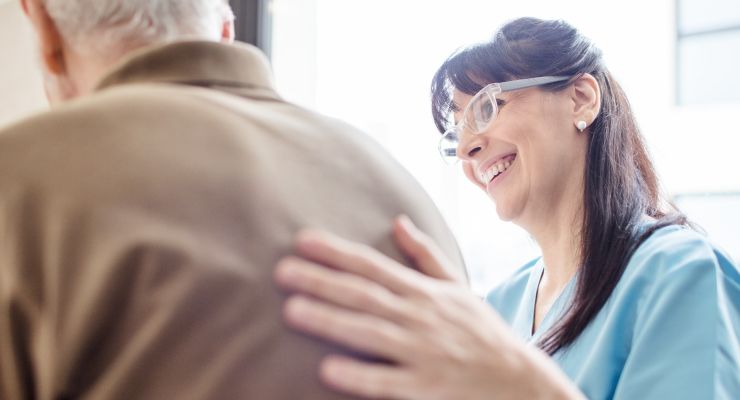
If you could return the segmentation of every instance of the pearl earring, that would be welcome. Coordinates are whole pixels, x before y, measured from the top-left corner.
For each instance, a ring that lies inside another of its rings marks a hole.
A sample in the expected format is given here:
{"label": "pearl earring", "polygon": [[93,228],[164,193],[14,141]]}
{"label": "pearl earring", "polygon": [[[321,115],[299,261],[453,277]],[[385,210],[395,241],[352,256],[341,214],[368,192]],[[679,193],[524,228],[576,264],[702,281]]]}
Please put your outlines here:
{"label": "pearl earring", "polygon": [[586,129],[587,125],[587,122],[583,120],[581,120],[577,122],[576,126],[579,131],[582,132]]}

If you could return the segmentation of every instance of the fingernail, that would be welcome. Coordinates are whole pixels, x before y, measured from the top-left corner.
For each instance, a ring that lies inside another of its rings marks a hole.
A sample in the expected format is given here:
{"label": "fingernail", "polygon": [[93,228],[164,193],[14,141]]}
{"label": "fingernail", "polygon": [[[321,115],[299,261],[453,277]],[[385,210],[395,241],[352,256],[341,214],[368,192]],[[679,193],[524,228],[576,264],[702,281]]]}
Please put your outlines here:
{"label": "fingernail", "polygon": [[299,277],[297,269],[292,260],[288,259],[284,259],[279,262],[276,268],[275,275],[278,281],[284,283],[292,283],[297,282]]}
{"label": "fingernail", "polygon": [[300,241],[315,241],[319,240],[324,236],[324,232],[314,229],[302,229],[297,235],[297,239]]}
{"label": "fingernail", "polygon": [[296,239],[296,246],[300,249],[304,249],[313,247],[317,245],[320,241],[322,236],[320,232],[313,230],[302,230],[297,234]]}
{"label": "fingernail", "polygon": [[344,368],[341,361],[335,357],[330,356],[325,358],[321,365],[321,371],[323,376],[333,382],[340,380],[342,376]]}
{"label": "fingernail", "polygon": [[297,320],[308,310],[309,306],[308,302],[303,298],[299,296],[294,296],[286,300],[285,307],[285,313],[287,317],[291,320]]}
{"label": "fingernail", "polygon": [[401,215],[398,220],[399,222],[402,226],[405,231],[415,237],[416,234],[418,230],[409,217],[405,215]]}
{"label": "fingernail", "polygon": [[407,215],[403,214],[398,217],[398,221],[407,229],[410,229],[414,227],[414,225],[410,218]]}

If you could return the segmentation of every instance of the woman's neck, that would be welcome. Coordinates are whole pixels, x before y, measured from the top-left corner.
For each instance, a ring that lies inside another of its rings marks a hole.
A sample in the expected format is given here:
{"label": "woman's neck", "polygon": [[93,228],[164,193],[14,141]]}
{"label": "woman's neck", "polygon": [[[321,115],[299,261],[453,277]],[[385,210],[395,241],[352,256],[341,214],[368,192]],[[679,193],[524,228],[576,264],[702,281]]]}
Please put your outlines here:
{"label": "woman's neck", "polygon": [[[577,272],[580,264],[580,236],[582,213],[578,211],[581,207],[566,207],[558,212],[549,212],[550,218],[539,220],[548,222],[537,225],[537,229],[533,229],[529,231],[541,247],[543,258],[544,270],[537,287],[537,293],[535,298],[534,317],[532,323],[532,335],[536,332],[547,314]],[[574,204],[570,202],[561,204]]]}
{"label": "woman's neck", "polygon": [[551,288],[556,291],[563,289],[576,273],[580,265],[580,237],[578,233],[580,226],[571,226],[562,226],[545,235],[541,235],[535,238],[542,250],[543,260],[545,270],[542,280],[542,285]]}
{"label": "woman's neck", "polygon": [[[545,269],[542,284],[554,290],[562,289],[578,271],[581,263],[581,233],[584,215],[582,204],[582,196],[575,195],[564,198],[557,202],[552,201],[535,216],[529,220],[533,222],[524,227],[534,238],[540,247],[542,252]],[[575,194],[580,192],[575,190],[570,192]]]}

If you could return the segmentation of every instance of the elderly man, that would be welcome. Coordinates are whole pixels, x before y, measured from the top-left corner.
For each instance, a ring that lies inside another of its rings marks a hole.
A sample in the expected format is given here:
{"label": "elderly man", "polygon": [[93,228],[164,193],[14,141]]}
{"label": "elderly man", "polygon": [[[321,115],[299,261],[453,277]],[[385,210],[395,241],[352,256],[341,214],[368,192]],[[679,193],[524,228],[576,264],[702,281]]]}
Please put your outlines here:
{"label": "elderly man", "polygon": [[369,138],[345,125],[283,101],[274,90],[266,60],[254,47],[232,43],[232,14],[223,0],[22,0],[22,5],[37,33],[48,97],[56,108],[16,124],[0,133],[0,399],[330,399],[343,397],[324,388],[317,378],[317,364],[325,354],[341,350],[286,330],[279,314],[283,297],[272,282],[273,265],[291,251],[294,234],[304,226],[326,229],[377,248],[400,260],[389,234],[391,217],[405,212],[442,244],[448,256],[462,265],[453,239],[434,207],[415,182]]}

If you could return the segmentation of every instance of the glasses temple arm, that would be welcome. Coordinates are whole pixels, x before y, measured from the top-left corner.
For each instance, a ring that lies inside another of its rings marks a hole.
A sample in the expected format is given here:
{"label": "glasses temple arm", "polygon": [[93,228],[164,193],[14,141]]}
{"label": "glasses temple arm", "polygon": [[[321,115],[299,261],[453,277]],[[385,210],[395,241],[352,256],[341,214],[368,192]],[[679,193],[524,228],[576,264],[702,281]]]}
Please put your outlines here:
{"label": "glasses temple arm", "polygon": [[527,88],[556,82],[565,81],[571,78],[567,76],[545,76],[541,77],[522,79],[505,82],[502,82],[499,84],[502,91],[503,92]]}

